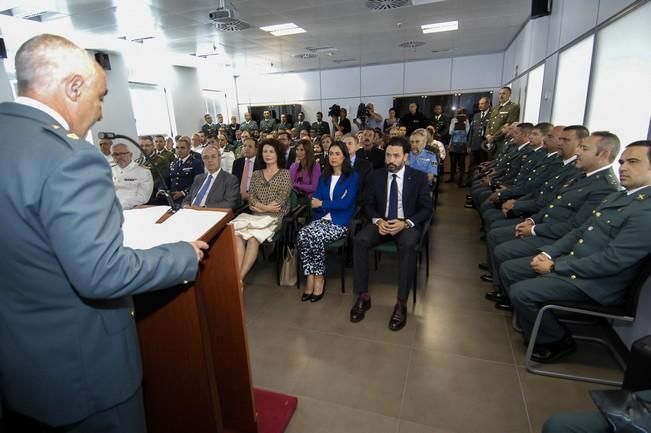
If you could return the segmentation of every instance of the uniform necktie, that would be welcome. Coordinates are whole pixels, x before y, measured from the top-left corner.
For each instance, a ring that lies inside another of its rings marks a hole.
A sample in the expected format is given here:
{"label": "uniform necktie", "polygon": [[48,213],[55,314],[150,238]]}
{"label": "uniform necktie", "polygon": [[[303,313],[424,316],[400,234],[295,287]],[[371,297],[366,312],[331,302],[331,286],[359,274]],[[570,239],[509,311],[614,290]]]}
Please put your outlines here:
{"label": "uniform necktie", "polygon": [[389,202],[387,217],[387,220],[393,220],[397,219],[398,215],[398,193],[397,176],[396,174],[392,174],[393,179],[392,179],[390,187]]}
{"label": "uniform necktie", "polygon": [[208,191],[210,185],[212,181],[213,177],[212,175],[209,175],[196,197],[193,203],[194,206],[200,206],[202,202],[204,197]]}
{"label": "uniform necktie", "polygon": [[486,112],[485,114],[485,112],[481,112],[481,120],[483,121],[485,117]]}
{"label": "uniform necktie", "polygon": [[246,157],[246,161],[240,184],[240,193],[244,195],[247,191],[248,193],[249,175],[250,171],[251,159]]}

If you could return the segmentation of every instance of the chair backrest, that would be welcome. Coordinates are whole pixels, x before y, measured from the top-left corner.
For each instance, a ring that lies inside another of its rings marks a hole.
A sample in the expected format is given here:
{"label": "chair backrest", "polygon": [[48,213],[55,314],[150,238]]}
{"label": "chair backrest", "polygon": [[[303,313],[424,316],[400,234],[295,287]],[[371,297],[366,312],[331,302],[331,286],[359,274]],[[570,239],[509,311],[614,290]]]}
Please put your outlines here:
{"label": "chair backrest", "polygon": [[637,311],[640,294],[643,287],[651,275],[651,253],[642,260],[638,274],[628,287],[627,296],[625,303],[627,316],[634,317]]}

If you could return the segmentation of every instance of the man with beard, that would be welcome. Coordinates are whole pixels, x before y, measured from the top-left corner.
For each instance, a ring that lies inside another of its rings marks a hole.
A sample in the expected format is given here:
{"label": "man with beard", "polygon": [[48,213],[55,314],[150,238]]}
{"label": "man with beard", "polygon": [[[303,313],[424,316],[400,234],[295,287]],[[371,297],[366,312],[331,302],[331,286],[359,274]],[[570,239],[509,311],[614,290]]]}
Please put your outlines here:
{"label": "man with beard", "polygon": [[406,305],[415,272],[417,255],[416,249],[420,236],[432,214],[432,203],[427,175],[406,165],[411,144],[404,138],[397,137],[391,139],[387,144],[385,152],[386,167],[376,170],[369,176],[365,194],[365,213],[372,223],[364,227],[354,239],[354,290],[356,300],[350,312],[350,320],[354,323],[363,320],[366,312],[371,308],[371,299],[368,291],[369,253],[375,246],[392,240],[397,244],[399,260],[398,279],[399,279],[397,300],[389,321],[389,330],[396,331],[403,329],[407,320],[407,310]]}

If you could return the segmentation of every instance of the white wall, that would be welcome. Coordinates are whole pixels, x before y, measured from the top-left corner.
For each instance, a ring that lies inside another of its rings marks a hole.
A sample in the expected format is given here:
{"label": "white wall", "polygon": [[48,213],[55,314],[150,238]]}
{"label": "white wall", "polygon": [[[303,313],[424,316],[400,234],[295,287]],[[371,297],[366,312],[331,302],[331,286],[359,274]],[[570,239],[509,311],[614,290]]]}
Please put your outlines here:
{"label": "white wall", "polygon": [[317,110],[327,114],[328,107],[335,103],[347,108],[354,114],[360,102],[373,103],[376,111],[386,117],[388,110],[393,105],[393,97],[406,95],[437,94],[493,89],[501,85],[503,58],[503,53],[489,54],[401,63],[280,74],[243,75],[237,79],[240,117],[250,105],[285,104],[296,103],[301,104],[308,120],[314,121]]}
{"label": "white wall", "polygon": [[172,103],[172,107],[176,124],[176,129],[178,134],[189,135],[200,130],[203,123],[202,119],[205,113],[205,108],[203,104],[203,99],[197,69],[178,66],[173,66],[173,79],[170,87]]}
{"label": "white wall", "polygon": [[10,79],[6,71],[4,62],[0,61],[0,102],[8,102],[14,100],[13,93],[10,82]]}

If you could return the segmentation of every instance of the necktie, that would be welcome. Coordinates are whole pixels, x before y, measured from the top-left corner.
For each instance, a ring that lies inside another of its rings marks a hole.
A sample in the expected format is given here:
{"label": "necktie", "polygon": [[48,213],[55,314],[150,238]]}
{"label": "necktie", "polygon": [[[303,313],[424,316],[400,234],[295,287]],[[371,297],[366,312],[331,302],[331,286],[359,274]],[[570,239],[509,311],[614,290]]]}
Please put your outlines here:
{"label": "necktie", "polygon": [[203,199],[207,192],[212,181],[213,177],[212,175],[209,175],[196,197],[193,203],[194,206],[200,206]]}
{"label": "necktie", "polygon": [[387,220],[394,220],[398,218],[398,195],[397,176],[396,174],[392,174],[393,179],[392,179],[390,187],[389,202],[387,217]]}
{"label": "necktie", "polygon": [[251,163],[251,159],[246,157],[246,161],[241,180],[240,185],[240,193],[243,194],[247,192],[248,192],[249,180],[250,169]]}
{"label": "necktie", "polygon": [[481,120],[483,121],[485,117],[485,114],[487,113],[483,112],[481,114]]}

